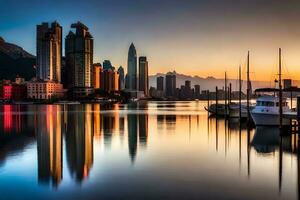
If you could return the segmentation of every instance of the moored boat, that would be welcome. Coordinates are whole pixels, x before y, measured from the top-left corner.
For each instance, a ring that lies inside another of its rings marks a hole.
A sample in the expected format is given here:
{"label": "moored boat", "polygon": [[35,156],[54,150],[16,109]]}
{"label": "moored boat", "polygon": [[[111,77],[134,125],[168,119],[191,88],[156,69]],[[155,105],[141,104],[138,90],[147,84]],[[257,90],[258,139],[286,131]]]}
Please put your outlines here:
{"label": "moored boat", "polygon": [[[260,97],[257,99],[255,108],[251,111],[251,116],[256,126],[279,126],[280,124],[279,102],[279,98],[274,96],[269,96],[265,95],[265,96]],[[289,112],[291,111],[288,106],[286,99],[282,99],[282,109],[283,113],[285,112]],[[282,125],[287,125],[291,122],[290,121],[289,119],[283,118],[282,121]]]}

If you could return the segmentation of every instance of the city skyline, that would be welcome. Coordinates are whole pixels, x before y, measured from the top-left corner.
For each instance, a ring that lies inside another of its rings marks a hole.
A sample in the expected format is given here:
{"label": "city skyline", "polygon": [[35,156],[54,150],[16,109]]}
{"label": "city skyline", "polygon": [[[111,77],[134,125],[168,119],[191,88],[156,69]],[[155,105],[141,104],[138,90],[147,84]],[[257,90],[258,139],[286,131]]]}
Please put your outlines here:
{"label": "city skyline", "polygon": [[[31,7],[19,2],[17,8],[14,1],[7,2],[7,10],[1,10],[4,21],[0,21],[3,25],[0,29],[1,35],[6,41],[20,45],[26,50],[35,55],[35,34],[33,28],[36,24],[57,20],[63,28],[63,38],[65,38],[69,25],[73,22],[79,20],[88,26],[95,39],[95,54],[94,63],[107,59],[111,60],[114,66],[126,66],[127,47],[133,41],[138,49],[143,48],[142,55],[147,55],[152,64],[149,70],[150,75],[159,72],[166,72],[175,70],[180,73],[191,75],[208,76],[213,75],[218,78],[223,77],[224,70],[228,71],[228,75],[232,77],[236,76],[238,67],[245,64],[247,49],[251,54],[251,65],[255,80],[268,80],[272,75],[276,74],[275,70],[277,66],[277,48],[282,46],[284,58],[284,67],[288,69],[284,74],[287,78],[297,79],[300,74],[298,56],[300,52],[298,41],[300,29],[297,25],[300,17],[297,11],[300,5],[295,1],[282,2],[278,1],[250,1],[244,0],[237,2],[229,1],[225,2],[213,1],[197,1],[173,2],[166,0],[152,3],[135,1],[126,2],[116,1],[110,2],[104,1],[99,3],[91,0],[86,3],[78,3],[72,6],[69,1],[62,1],[60,6],[56,6],[56,1],[46,3],[47,7],[33,0],[35,4]],[[87,13],[81,16],[76,15],[80,9],[91,9]],[[8,15],[9,8],[14,8],[15,15]],[[29,12],[24,12],[18,8],[28,8]],[[40,11],[44,11],[45,15],[39,16]]]}

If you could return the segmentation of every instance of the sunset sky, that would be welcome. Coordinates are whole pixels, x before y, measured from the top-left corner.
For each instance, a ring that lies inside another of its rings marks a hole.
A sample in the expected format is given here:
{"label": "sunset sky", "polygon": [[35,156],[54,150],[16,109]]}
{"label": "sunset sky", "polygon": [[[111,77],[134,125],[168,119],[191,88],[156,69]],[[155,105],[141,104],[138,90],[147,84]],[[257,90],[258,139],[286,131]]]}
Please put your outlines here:
{"label": "sunset sky", "polygon": [[79,2],[66,0],[62,1],[55,0],[46,2],[35,0],[29,0],[21,2],[14,0],[0,0],[0,34],[6,41],[20,45],[30,53],[35,54],[35,37],[36,25],[44,21],[49,22],[56,20],[63,26],[64,38],[70,29],[70,24],[79,20],[88,26],[95,40],[95,54],[94,61],[98,62],[108,58],[117,68],[120,64],[127,69],[127,53],[130,43],[134,42],[138,55],[147,55],[149,62],[149,73],[166,72],[174,69],[178,72],[191,75],[223,77],[224,71],[228,71],[229,77],[236,78],[238,66],[246,63],[247,50],[251,50],[251,76],[257,80],[271,80],[277,72],[278,60],[278,47],[282,48],[283,52],[284,78],[300,79],[300,1],[282,0],[183,0],[179,1],[169,0],[87,0]]}

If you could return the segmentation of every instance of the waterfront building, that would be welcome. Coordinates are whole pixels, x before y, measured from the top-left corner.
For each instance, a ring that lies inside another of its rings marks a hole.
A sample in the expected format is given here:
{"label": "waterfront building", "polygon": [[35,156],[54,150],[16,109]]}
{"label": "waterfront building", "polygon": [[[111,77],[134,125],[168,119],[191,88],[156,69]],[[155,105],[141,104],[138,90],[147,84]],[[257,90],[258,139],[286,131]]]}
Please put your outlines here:
{"label": "waterfront building", "polygon": [[121,65],[118,69],[119,79],[119,90],[124,90],[125,86],[125,78],[124,75],[125,77],[124,70],[124,69]]}
{"label": "waterfront building", "polygon": [[111,69],[108,69],[103,71],[103,87],[104,91],[109,93],[111,92],[115,92],[119,90],[119,77],[118,72]]}
{"label": "waterfront building", "polygon": [[131,91],[136,91],[137,89],[137,55],[135,47],[133,43],[132,42],[129,48],[128,55],[127,75],[126,88],[127,89]]}
{"label": "waterfront building", "polygon": [[156,80],[157,84],[157,90],[160,91],[164,91],[164,77],[163,76],[159,76],[159,78],[158,76]]}
{"label": "waterfront building", "polygon": [[147,57],[143,56],[139,57],[139,89],[139,91],[140,91],[144,92],[144,96],[146,96],[146,98],[149,94],[149,88],[148,71],[148,64]]}
{"label": "waterfront building", "polygon": [[101,87],[101,74],[103,73],[103,69],[100,63],[95,63],[97,64],[93,64],[93,77],[92,75],[93,85],[94,89],[100,89]]}
{"label": "waterfront building", "polygon": [[2,86],[2,96],[4,100],[14,100],[18,101],[26,99],[27,95],[27,90],[26,85],[22,84],[19,84],[13,83],[11,84],[7,84]]}
{"label": "waterfront building", "polygon": [[27,98],[32,99],[48,100],[51,99],[62,98],[64,95],[63,85],[59,83],[52,81],[35,80],[27,83]]}
{"label": "waterfront building", "polygon": [[78,22],[71,25],[71,28],[75,29],[76,32],[70,31],[66,38],[65,47],[66,61],[66,65],[68,77],[68,88],[72,90],[73,97],[78,98],[84,97],[92,93],[93,93],[92,82],[92,74],[93,52],[93,39],[92,35],[88,32],[88,27],[81,23],[82,22]]}
{"label": "waterfront building", "polygon": [[48,23],[44,23],[37,25],[36,34],[36,50],[37,56],[36,60],[37,64],[37,75],[36,73],[38,79],[54,81],[61,82],[61,77],[62,43],[62,27],[56,22],[52,22],[50,27]]}
{"label": "waterfront building", "polygon": [[171,97],[176,97],[176,72],[168,72],[166,75],[166,96],[170,98],[170,97],[173,98]]}

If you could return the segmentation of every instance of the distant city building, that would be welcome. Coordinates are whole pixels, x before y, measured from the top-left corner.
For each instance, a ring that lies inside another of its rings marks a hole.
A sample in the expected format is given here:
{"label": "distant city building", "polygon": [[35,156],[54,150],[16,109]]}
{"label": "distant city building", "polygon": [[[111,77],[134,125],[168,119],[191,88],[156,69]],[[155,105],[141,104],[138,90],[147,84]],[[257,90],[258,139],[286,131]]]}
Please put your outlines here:
{"label": "distant city building", "polygon": [[157,90],[160,91],[164,91],[164,77],[163,76],[159,76],[159,78],[158,76],[156,80],[157,84]]}
{"label": "distant city building", "polygon": [[37,81],[31,81],[27,83],[27,97],[30,99],[35,99],[46,100],[60,98],[64,96],[63,84],[57,83],[53,81],[47,81],[39,80]]}
{"label": "distant city building", "polygon": [[93,83],[93,87],[96,89],[100,89],[101,87],[101,74],[103,73],[103,69],[100,63],[95,63],[97,64],[93,64],[93,79],[92,77]]}
{"label": "distant city building", "polygon": [[61,63],[62,55],[62,28],[57,22],[53,22],[50,27],[48,23],[42,23],[41,25],[37,25],[37,30],[36,35],[37,43],[36,47],[37,55],[36,61],[37,61],[37,79],[56,81],[61,83],[61,67],[62,61]]}
{"label": "distant city building", "polygon": [[169,97],[176,97],[176,72],[168,72],[166,75],[166,96]]}
{"label": "distant city building", "polygon": [[121,65],[118,69],[119,79],[119,90],[123,90],[125,87],[125,77],[124,70],[122,66]]}
{"label": "distant city building", "polygon": [[92,83],[92,74],[93,52],[93,38],[89,32],[88,27],[81,23],[82,22],[78,22],[70,26],[75,29],[75,32],[71,31],[69,33],[66,37],[65,47],[66,61],[66,66],[68,73],[68,88],[72,90],[74,96],[79,98],[87,96],[93,92]]}
{"label": "distant city building", "polygon": [[126,89],[134,91],[135,90],[137,90],[137,55],[135,47],[133,43],[132,42],[129,48],[128,55],[128,59],[127,72]]}
{"label": "distant city building", "polygon": [[293,87],[292,86],[292,80],[290,79],[284,79],[283,82],[283,88],[285,89]]}
{"label": "distant city building", "polygon": [[200,97],[200,85],[194,85],[194,86],[195,91],[194,89],[195,93],[194,95],[196,99],[199,99]]}
{"label": "distant city building", "polygon": [[104,60],[103,65],[103,70],[114,69],[114,67],[112,65],[110,60]]}
{"label": "distant city building", "polygon": [[139,58],[139,87],[139,91],[143,91],[145,96],[148,96],[149,94],[149,88],[148,71],[148,64],[147,57],[143,56],[142,56],[140,57]]}
{"label": "distant city building", "polygon": [[184,98],[187,99],[191,99],[192,98],[192,94],[191,81],[190,80],[186,80],[185,82],[184,91]]}

